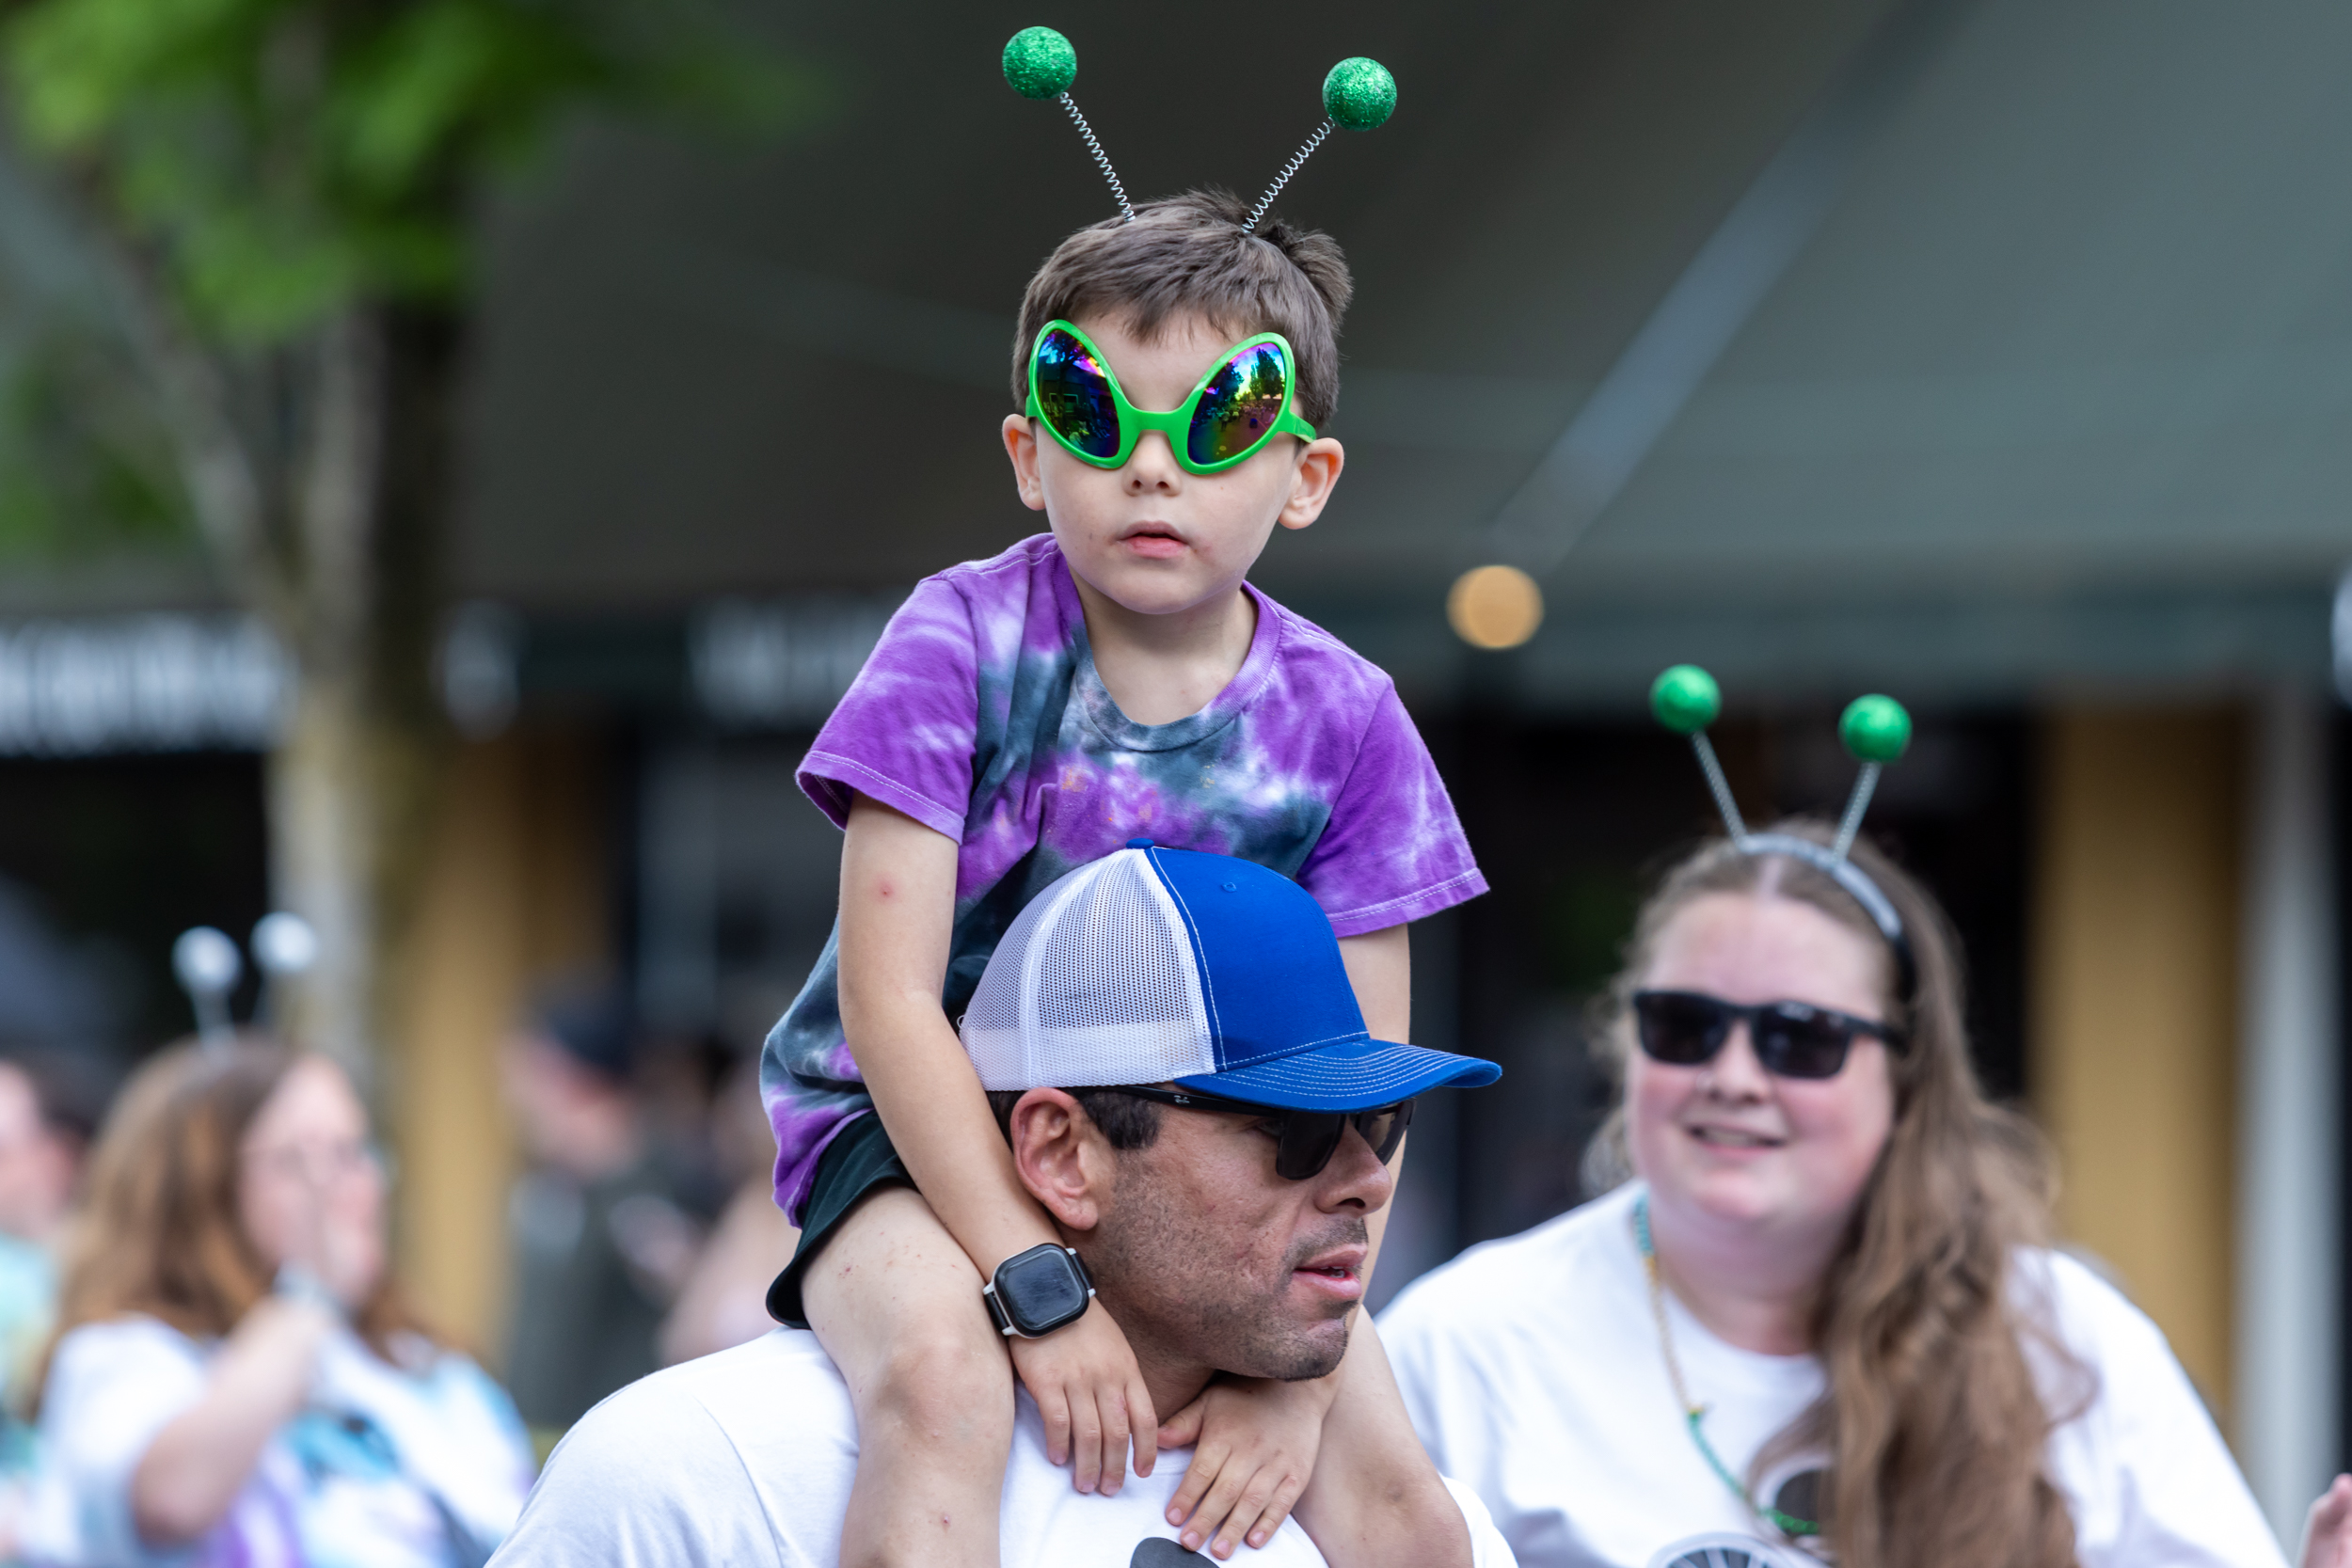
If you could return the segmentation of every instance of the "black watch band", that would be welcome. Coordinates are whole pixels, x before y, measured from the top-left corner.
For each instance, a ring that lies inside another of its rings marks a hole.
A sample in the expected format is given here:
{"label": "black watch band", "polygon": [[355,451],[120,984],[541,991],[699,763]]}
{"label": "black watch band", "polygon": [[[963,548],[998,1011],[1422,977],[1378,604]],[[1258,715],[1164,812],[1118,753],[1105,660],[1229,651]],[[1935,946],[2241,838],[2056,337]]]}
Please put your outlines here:
{"label": "black watch band", "polygon": [[1002,1336],[1038,1338],[1082,1317],[1095,1293],[1093,1282],[1076,1250],[1052,1243],[1041,1243],[1002,1261],[982,1290],[983,1299]]}

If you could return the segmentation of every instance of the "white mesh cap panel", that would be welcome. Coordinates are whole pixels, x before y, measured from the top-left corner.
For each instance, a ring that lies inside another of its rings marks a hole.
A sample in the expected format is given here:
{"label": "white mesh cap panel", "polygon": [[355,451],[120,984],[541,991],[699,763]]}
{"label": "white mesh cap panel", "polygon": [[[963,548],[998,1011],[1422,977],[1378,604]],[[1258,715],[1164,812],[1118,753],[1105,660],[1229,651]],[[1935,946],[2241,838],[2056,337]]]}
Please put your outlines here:
{"label": "white mesh cap panel", "polygon": [[1216,1070],[1213,1044],[1193,958],[1176,908],[1141,851],[1124,850],[1074,871],[1046,890],[1018,915],[993,956],[962,1022],[961,1036],[984,1087],[993,1089],[1155,1083]]}
{"label": "white mesh cap panel", "polygon": [[1021,1030],[1024,973],[1028,966],[1028,955],[1055,908],[1073,896],[1100,869],[1100,862],[1071,873],[1031,901],[1017,915],[994,949],[958,1029],[984,1088],[992,1090],[1041,1086],[1026,1081]]}

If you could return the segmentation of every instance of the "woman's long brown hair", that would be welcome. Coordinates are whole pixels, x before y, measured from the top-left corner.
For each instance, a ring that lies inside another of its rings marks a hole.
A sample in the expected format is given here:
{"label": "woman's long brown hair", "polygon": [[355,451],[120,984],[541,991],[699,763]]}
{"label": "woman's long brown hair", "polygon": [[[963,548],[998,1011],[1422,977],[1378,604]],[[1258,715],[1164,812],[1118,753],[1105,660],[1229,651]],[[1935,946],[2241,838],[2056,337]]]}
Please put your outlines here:
{"label": "woman's long brown hair", "polygon": [[[298,1059],[292,1051],[265,1039],[243,1037],[223,1046],[183,1044],[162,1051],[133,1075],[111,1112],[92,1154],[86,1204],[68,1245],[56,1329],[50,1345],[79,1325],[136,1314],[151,1315],[195,1338],[225,1336],[274,1287],[274,1271],[244,1232],[239,1207],[240,1152],[250,1125]],[[355,1329],[381,1354],[392,1355],[396,1335],[425,1332],[404,1308],[389,1274],[353,1317]]]}
{"label": "woman's long brown hair", "polygon": [[[1804,1451],[1829,1454],[1825,1530],[1840,1568],[2074,1568],[2075,1537],[2064,1499],[2046,1474],[2046,1442],[2055,1424],[2079,1410],[2092,1392],[2089,1372],[2058,1343],[2044,1309],[2013,1275],[2020,1253],[2046,1239],[2050,1165],[2038,1134],[2022,1117],[1986,1101],[1968,1057],[1958,942],[1939,906],[1917,881],[1861,842],[1851,855],[1895,904],[1913,946],[1918,981],[1908,1009],[1892,995],[1895,967],[1888,954],[1886,1008],[1909,1027],[1909,1049],[1889,1057],[1896,1103],[1892,1130],[1811,1309],[1812,1344],[1827,1373],[1824,1395],[1759,1453],[1756,1472]],[[1621,1067],[1630,1047],[1629,999],[1669,923],[1696,898],[1720,893],[1809,904],[1885,951],[1883,938],[1852,898],[1821,872],[1788,857],[1749,855],[1717,839],[1673,866],[1640,913],[1624,968],[1604,1004],[1609,1046]],[[1822,823],[1802,818],[1774,828],[1828,845],[1834,833]],[[1623,1157],[1623,1096],[1601,1137]],[[2053,1370],[2054,1410],[2029,1362],[2028,1346]]]}

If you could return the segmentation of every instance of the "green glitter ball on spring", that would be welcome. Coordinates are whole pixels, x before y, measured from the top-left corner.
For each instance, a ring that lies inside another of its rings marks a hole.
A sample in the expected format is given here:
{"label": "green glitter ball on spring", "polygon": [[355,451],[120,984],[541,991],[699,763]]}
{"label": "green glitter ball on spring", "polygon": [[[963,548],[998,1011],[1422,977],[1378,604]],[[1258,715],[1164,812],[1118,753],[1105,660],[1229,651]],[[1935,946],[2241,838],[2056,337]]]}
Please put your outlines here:
{"label": "green glitter ball on spring", "polygon": [[1840,738],[1848,752],[1859,761],[1884,764],[1895,762],[1906,750],[1912,735],[1912,721],[1903,706],[1891,698],[1875,694],[1859,697],[1846,708],[1839,724]]}
{"label": "green glitter ball on spring", "polygon": [[1689,736],[1706,728],[1720,715],[1722,704],[1718,685],[1707,672],[1692,664],[1673,665],[1658,676],[1649,692],[1652,714],[1663,727],[1678,735]]}
{"label": "green glitter ball on spring", "polygon": [[1066,91],[1074,79],[1076,70],[1074,50],[1063,34],[1044,26],[1031,26],[1011,37],[1004,50],[1001,63],[1007,82],[1023,96],[1031,99],[1053,99]]}
{"label": "green glitter ball on spring", "polygon": [[1367,131],[1382,124],[1393,113],[1398,89],[1391,74],[1376,61],[1358,55],[1341,61],[1329,71],[1323,87],[1323,103],[1327,116],[1337,125],[1351,130]]}

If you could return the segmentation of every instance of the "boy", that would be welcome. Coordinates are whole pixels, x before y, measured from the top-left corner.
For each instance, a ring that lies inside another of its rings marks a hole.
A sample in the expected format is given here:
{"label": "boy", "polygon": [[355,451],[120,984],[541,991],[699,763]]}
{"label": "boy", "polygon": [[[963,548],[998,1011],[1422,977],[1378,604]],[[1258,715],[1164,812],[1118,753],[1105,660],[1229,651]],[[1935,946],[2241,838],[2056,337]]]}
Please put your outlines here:
{"label": "boy", "polygon": [[[1170,1514],[1220,1557],[1270,1537],[1306,1481],[1325,1413],[1350,1370],[1303,1385],[1218,1385],[1159,1431],[1131,1351],[1105,1313],[1090,1310],[1041,1338],[998,1337],[980,1296],[997,1265],[1055,1237],[1019,1182],[954,1026],[999,935],[1035,892],[1132,838],[1244,856],[1295,878],[1329,914],[1373,1037],[1403,1041],[1409,1019],[1406,923],[1477,895],[1485,886],[1423,746],[1384,673],[1245,582],[1274,528],[1311,525],[1344,465],[1340,443],[1312,434],[1336,402],[1336,331],[1351,288],[1336,244],[1278,224],[1252,235],[1231,196],[1196,192],[1076,232],[1051,255],[1025,292],[1005,442],[1023,503],[1046,513],[1052,532],[925,580],[900,610],[801,768],[801,785],[847,832],[835,940],[766,1045],[762,1084],[778,1138],[777,1199],[803,1227],[799,1251],[770,1297],[778,1318],[814,1328],[856,1402],[862,1449],[841,1549],[844,1562],[992,1564],[1011,1417],[1004,1354],[1039,1404],[1056,1464],[1074,1460],[1078,1488],[1118,1489],[1131,1439],[1137,1473],[1150,1473],[1156,1441],[1200,1443]],[[1136,416],[1190,406],[1190,424]]]}

